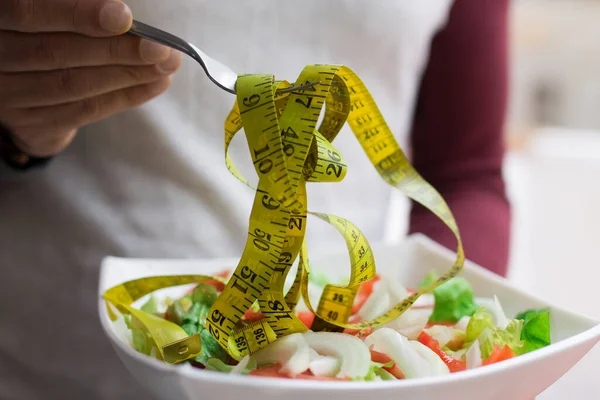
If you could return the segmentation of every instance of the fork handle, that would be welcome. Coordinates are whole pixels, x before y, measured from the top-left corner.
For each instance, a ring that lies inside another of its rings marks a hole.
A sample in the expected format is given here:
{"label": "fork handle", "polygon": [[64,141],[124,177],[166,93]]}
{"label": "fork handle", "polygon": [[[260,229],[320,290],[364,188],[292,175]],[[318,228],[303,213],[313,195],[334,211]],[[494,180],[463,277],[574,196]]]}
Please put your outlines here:
{"label": "fork handle", "polygon": [[183,52],[202,64],[203,62],[198,56],[189,43],[178,37],[167,32],[135,20],[133,20],[132,26],[128,32],[134,35],[147,39]]}

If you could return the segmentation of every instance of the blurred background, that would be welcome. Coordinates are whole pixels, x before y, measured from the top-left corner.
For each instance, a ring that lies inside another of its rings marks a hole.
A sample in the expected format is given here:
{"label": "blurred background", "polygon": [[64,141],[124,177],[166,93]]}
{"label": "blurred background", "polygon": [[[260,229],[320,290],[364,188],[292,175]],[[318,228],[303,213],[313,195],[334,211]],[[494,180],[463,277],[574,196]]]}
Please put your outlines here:
{"label": "blurred background", "polygon": [[[600,268],[598,257],[600,234],[600,52],[600,0],[513,0],[511,20],[511,98],[506,130],[506,141],[509,151],[505,168],[510,199],[513,205],[513,238],[510,277],[517,285],[564,306],[600,319],[600,301],[597,297]],[[551,396],[539,398],[567,398],[571,387],[585,385],[594,393],[591,398],[600,398],[599,388],[591,386],[594,381],[589,374],[600,362],[600,350],[598,346],[569,375],[557,384]]]}
{"label": "blurred background", "polygon": [[600,0],[513,0],[511,20],[511,98],[506,129],[506,139],[509,152],[506,168],[506,177],[515,211],[514,218],[514,239],[511,264],[511,277],[564,302],[585,300],[583,312],[598,313],[597,302],[589,301],[589,295],[595,288],[592,276],[600,277],[600,262],[596,261],[597,240],[600,236],[600,126]]}

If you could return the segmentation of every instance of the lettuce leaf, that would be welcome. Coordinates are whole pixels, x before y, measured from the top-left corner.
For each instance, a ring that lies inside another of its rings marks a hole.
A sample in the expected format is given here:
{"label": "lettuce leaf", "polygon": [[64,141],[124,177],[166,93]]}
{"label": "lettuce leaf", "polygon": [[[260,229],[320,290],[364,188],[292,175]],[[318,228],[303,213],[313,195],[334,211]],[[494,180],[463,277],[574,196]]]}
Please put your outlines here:
{"label": "lettuce leaf", "polygon": [[221,372],[230,373],[234,367],[233,365],[229,365],[224,363],[224,362],[219,359],[215,358],[211,358],[206,361],[206,362],[205,366],[207,370],[209,370]]}
{"label": "lettuce leaf", "polygon": [[434,271],[432,271],[428,273],[423,280],[419,285],[419,288],[423,288],[427,286],[433,282],[439,277],[437,273]]}
{"label": "lettuce leaf", "polygon": [[466,336],[466,342],[472,342],[476,340],[486,328],[493,329],[495,328],[494,318],[492,314],[487,311],[484,307],[480,307],[471,317],[469,321],[465,332]]}
{"label": "lettuce leaf", "polygon": [[334,283],[332,277],[330,276],[326,273],[321,270],[315,270],[311,269],[310,272],[309,278],[309,282],[321,288],[323,288],[328,284]]}
{"label": "lettuce leaf", "polygon": [[390,373],[384,369],[377,369],[375,372],[375,374],[385,381],[390,380],[397,380],[397,378]]}
{"label": "lettuce leaf", "polygon": [[154,295],[151,295],[147,302],[143,305],[142,305],[140,309],[145,312],[150,314],[155,315],[158,313],[158,309],[159,303],[157,299]]}
{"label": "lettuce leaf", "polygon": [[541,309],[535,309],[527,310],[517,315],[516,319],[523,321],[523,326],[520,338],[524,343],[522,353],[526,353],[532,351],[542,348],[551,344],[550,329],[550,312],[548,308],[543,308]]}
{"label": "lettuce leaf", "polygon": [[192,301],[195,303],[200,303],[207,306],[211,307],[216,300],[218,295],[215,287],[204,283],[199,283],[195,288],[192,294]]}
{"label": "lettuce leaf", "polygon": [[485,359],[489,357],[493,350],[494,344],[503,347],[507,345],[512,349],[515,354],[522,354],[524,343],[521,339],[521,334],[523,326],[523,320],[512,319],[504,330],[498,327],[490,328],[488,327],[484,328],[478,338],[480,345],[482,359]]}
{"label": "lettuce leaf", "polygon": [[133,346],[135,350],[142,353],[147,355],[151,355],[152,349],[156,346],[154,341],[145,327],[138,319],[133,316],[130,316],[129,328],[130,328],[132,332],[132,336]]}
{"label": "lettuce leaf", "polygon": [[[478,307],[474,299],[474,294],[471,286],[466,279],[459,277],[455,277],[433,289],[434,303],[434,310],[429,320],[431,322],[458,322],[463,316],[471,316],[477,311]],[[428,274],[420,286],[423,287],[438,278],[433,272]]]}
{"label": "lettuce leaf", "polygon": [[208,360],[213,359],[217,359],[224,363],[229,362],[229,356],[227,352],[221,347],[215,338],[211,335],[207,329],[201,328],[199,332],[202,345],[202,350],[201,354],[195,357],[195,361],[207,366]]}
{"label": "lettuce leaf", "polygon": [[[231,373],[235,366],[226,364],[221,360],[217,358],[209,358],[206,362],[205,366],[207,370],[217,371],[220,372]],[[256,360],[250,360],[249,364],[242,370],[241,374],[247,374],[251,371],[257,368]]]}
{"label": "lettuce leaf", "polygon": [[465,348],[469,348],[475,340],[479,340],[480,349],[482,354],[482,358],[485,359],[492,353],[494,345],[500,346],[509,345],[515,354],[521,354],[525,343],[521,339],[523,325],[523,321],[518,319],[510,320],[505,330],[496,326],[493,315],[487,311],[484,307],[480,307],[471,318],[467,326]]}
{"label": "lettuce leaf", "polygon": [[383,380],[391,380],[396,378],[383,369],[384,367],[391,368],[394,364],[394,360],[384,364],[375,362],[371,362],[371,365],[368,373],[363,377],[358,377],[350,379],[356,381],[371,381],[378,380],[379,377]]}
{"label": "lettuce leaf", "polygon": [[168,305],[166,313],[166,319],[175,323],[181,326],[184,318],[186,314],[191,308],[193,304],[192,297],[190,294],[173,301]]}

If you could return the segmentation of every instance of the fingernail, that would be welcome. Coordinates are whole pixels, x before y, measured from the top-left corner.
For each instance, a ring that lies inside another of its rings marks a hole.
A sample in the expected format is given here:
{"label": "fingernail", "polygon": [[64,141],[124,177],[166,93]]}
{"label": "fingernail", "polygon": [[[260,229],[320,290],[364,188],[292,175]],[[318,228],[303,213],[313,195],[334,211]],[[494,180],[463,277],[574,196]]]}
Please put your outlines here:
{"label": "fingernail", "polygon": [[160,62],[165,60],[169,57],[170,53],[170,48],[167,47],[148,40],[142,40],[140,46],[140,55],[143,60],[150,63],[155,63]]}
{"label": "fingernail", "polygon": [[171,51],[169,57],[163,62],[157,65],[156,67],[160,73],[165,74],[169,74],[175,71],[180,67],[182,59],[181,53],[177,51]]}
{"label": "fingernail", "polygon": [[113,33],[123,33],[127,31],[132,21],[132,15],[131,11],[127,5],[119,1],[112,1],[108,3],[101,9],[99,17],[100,26],[107,31]]}

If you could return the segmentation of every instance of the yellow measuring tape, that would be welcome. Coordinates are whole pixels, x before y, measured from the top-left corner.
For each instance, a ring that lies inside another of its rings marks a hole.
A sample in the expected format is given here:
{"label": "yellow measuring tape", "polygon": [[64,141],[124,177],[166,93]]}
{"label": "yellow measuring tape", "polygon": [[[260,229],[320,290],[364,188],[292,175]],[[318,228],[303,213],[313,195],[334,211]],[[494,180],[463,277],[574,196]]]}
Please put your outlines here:
{"label": "yellow measuring tape", "polygon": [[[240,75],[236,84],[237,100],[225,122],[225,146],[226,164],[231,173],[242,182],[250,186],[228,155],[228,148],[236,133],[243,128],[245,133],[254,166],[259,179],[250,218],[247,243],[238,265],[208,314],[206,327],[210,333],[231,356],[238,360],[267,346],[279,337],[308,330],[296,316],[294,310],[301,294],[309,309],[317,315],[312,330],[340,331],[346,328],[358,329],[381,326],[400,316],[423,294],[431,291],[460,272],[464,262],[464,254],[459,231],[451,211],[439,193],[415,171],[395,139],[366,87],[354,72],[344,66],[324,65],[309,65],[302,72],[293,86],[300,86],[310,82],[320,82],[313,87],[276,96],[276,89],[291,86],[288,82],[275,82],[273,75]],[[338,216],[308,212],[306,184],[310,182],[340,182],[348,169],[342,155],[331,145],[346,121],[383,180],[431,211],[447,225],[457,238],[457,257],[454,264],[442,277],[409,296],[384,314],[373,320],[350,324],[348,320],[359,286],[375,277],[376,270],[374,254],[367,239],[354,224]],[[122,284],[106,292],[105,299],[123,312],[132,314],[147,328],[165,362],[181,362],[198,354],[201,348],[199,337],[188,337],[177,324],[148,315],[129,306],[132,302],[155,289],[216,278],[199,276],[171,276],[156,278],[144,278]],[[344,237],[350,256],[350,278],[346,286],[326,285],[315,311],[308,298],[309,266],[305,237],[308,214],[331,224]],[[245,313],[257,301],[265,318],[244,328],[236,328]],[[284,285],[288,274],[297,258],[299,266],[291,289],[284,296]],[[324,108],[324,117],[318,129],[317,122]]]}

